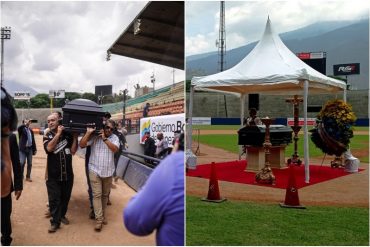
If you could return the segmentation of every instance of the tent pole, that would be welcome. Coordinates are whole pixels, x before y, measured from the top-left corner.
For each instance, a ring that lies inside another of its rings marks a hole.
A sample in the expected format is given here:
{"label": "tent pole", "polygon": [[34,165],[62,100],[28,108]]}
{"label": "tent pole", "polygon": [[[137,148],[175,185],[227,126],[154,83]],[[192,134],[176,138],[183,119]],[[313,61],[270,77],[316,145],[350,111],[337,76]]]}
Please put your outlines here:
{"label": "tent pole", "polygon": [[307,117],[308,97],[308,88],[309,84],[308,80],[305,80],[304,83],[304,127],[304,155],[305,175],[305,182],[308,183],[309,183],[310,178],[309,169],[309,149],[308,134],[307,121]]}
{"label": "tent pole", "polygon": [[240,115],[241,123],[241,127],[243,127],[244,114],[245,110],[245,94],[241,94],[240,99],[240,111],[241,111]]}
{"label": "tent pole", "polygon": [[[240,119],[241,123],[240,126],[243,127],[244,114],[245,110],[245,94],[241,94],[240,97]],[[239,160],[241,160],[242,148],[241,144],[240,146],[239,144]]]}
{"label": "tent pole", "polygon": [[343,101],[346,102],[347,102],[347,88],[344,89]]}
{"label": "tent pole", "polygon": [[188,113],[188,122],[187,127],[188,127],[186,131],[187,131],[188,136],[187,141],[187,149],[190,150],[191,150],[192,144],[192,123],[193,107],[194,89],[194,85],[191,85],[190,90],[189,106]]}

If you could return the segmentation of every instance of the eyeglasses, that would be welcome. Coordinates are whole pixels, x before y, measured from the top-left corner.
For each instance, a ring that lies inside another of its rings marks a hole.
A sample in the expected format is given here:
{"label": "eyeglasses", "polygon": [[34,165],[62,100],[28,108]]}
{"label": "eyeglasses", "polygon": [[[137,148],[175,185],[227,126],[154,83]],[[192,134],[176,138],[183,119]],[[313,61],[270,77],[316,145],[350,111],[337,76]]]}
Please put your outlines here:
{"label": "eyeglasses", "polygon": [[107,130],[112,130],[114,129],[109,126],[104,126],[104,129]]}

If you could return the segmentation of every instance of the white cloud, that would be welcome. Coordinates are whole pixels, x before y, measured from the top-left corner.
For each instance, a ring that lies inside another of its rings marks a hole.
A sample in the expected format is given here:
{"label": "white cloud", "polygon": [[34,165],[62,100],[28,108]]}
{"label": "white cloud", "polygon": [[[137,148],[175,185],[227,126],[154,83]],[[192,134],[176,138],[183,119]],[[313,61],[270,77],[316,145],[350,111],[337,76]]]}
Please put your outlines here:
{"label": "white cloud", "polygon": [[[308,1],[304,0],[298,1],[271,1],[225,1],[225,13],[226,37],[227,49],[232,49],[260,39],[268,16],[270,16],[275,32],[282,33],[303,27],[319,21],[354,20],[369,17],[369,5],[368,1],[355,0],[351,1],[328,1],[314,0]],[[186,3],[186,17],[191,19],[187,21],[186,36],[186,56],[206,52],[216,51],[218,49],[214,45],[214,41],[218,38],[218,34],[220,3],[215,1],[199,2],[191,1]],[[201,44],[196,43],[201,41]]]}
{"label": "white cloud", "polygon": [[[42,2],[2,2],[2,26],[12,26],[12,40],[6,40],[5,45],[4,80],[17,82],[31,87],[40,92],[45,93],[52,89],[64,89],[68,91],[87,92],[94,92],[95,85],[112,84],[114,92],[124,89],[129,85],[130,94],[133,94],[133,82],[140,82],[145,83],[150,81],[150,76],[154,68],[157,79],[156,89],[172,83],[172,68],[112,54],[111,61],[106,62],[106,52],[109,48],[147,3],[143,1],[121,2],[107,2],[103,1],[93,2],[84,1],[66,2]],[[184,71],[176,70],[176,82],[183,80]]]}

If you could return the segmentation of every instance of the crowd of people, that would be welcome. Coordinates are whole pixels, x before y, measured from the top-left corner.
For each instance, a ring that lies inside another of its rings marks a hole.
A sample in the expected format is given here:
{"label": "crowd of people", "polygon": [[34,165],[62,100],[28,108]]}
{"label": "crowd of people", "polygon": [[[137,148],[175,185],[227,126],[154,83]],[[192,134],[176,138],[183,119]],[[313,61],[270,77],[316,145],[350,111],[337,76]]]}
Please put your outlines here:
{"label": "crowd of people", "polygon": [[[72,159],[78,148],[86,148],[85,166],[90,206],[89,217],[95,220],[94,230],[99,232],[108,221],[105,210],[110,203],[109,197],[111,188],[115,187],[113,181],[117,181],[116,172],[117,162],[121,154],[128,146],[125,135],[127,134],[121,123],[117,124],[111,118],[110,114],[106,113],[103,119],[103,128],[98,130],[92,125],[88,125],[79,142],[77,137],[82,134],[66,128],[61,124],[62,115],[60,112],[54,112],[47,117],[48,128],[43,133],[43,146],[47,157],[45,173],[45,181],[48,198],[46,215],[50,217],[49,233],[55,233],[63,224],[67,225],[70,223],[67,217],[68,207],[73,189],[74,177]],[[138,235],[147,235],[157,229],[157,244],[164,245],[184,245],[184,173],[183,146],[180,135],[175,140],[174,147],[170,156],[168,145],[161,132],[157,134],[158,141],[157,146],[149,134],[145,146],[150,147],[150,156],[164,159],[153,171],[146,184],[130,202],[124,210],[124,223],[129,231]],[[13,190],[17,201],[20,197],[23,189],[24,169],[27,161],[26,181],[31,182],[32,158],[37,152],[34,134],[30,127],[31,119],[24,119],[17,129],[17,114],[5,89],[1,88],[2,103],[1,146],[2,153],[1,160],[1,192],[2,196],[1,213],[1,245],[10,245],[12,241],[12,232],[10,216],[12,209],[12,200],[11,193]],[[18,130],[19,145],[13,131]],[[166,187],[161,186],[166,181]]]}

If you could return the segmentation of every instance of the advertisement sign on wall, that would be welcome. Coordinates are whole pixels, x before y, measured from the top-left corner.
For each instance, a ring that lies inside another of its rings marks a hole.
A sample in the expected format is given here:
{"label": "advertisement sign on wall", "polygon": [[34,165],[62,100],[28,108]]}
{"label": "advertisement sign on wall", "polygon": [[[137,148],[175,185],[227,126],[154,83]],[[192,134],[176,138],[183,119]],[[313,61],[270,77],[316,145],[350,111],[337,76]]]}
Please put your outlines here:
{"label": "advertisement sign on wall", "polygon": [[157,142],[157,133],[162,132],[170,147],[172,147],[172,142],[174,138],[174,132],[177,131],[184,132],[185,128],[185,114],[184,113],[180,114],[177,114],[160,116],[143,118],[140,119],[140,138],[139,142],[144,145],[145,137],[145,133],[150,131],[150,136]]}
{"label": "advertisement sign on wall", "polygon": [[211,125],[211,118],[209,117],[193,117],[192,120],[192,125]]}
{"label": "advertisement sign on wall", "polygon": [[[314,126],[316,123],[316,118],[307,118],[307,126]],[[294,118],[287,118],[287,125],[290,126],[294,126]],[[299,126],[303,126],[304,124],[304,118],[299,118]]]}

